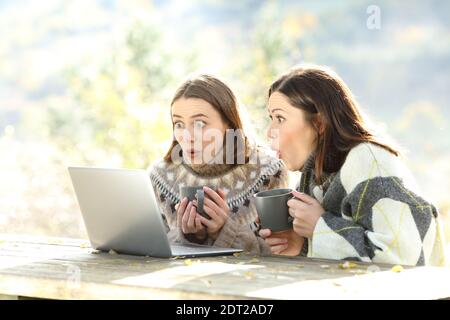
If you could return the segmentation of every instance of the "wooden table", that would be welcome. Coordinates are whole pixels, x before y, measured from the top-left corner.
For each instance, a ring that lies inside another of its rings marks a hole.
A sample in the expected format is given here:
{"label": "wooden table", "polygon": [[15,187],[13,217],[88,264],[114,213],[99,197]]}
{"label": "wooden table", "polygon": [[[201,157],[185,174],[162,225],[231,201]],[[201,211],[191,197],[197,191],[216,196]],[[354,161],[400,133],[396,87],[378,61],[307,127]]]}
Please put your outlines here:
{"label": "wooden table", "polygon": [[340,261],[309,259],[298,257],[256,257],[244,254],[235,256],[213,257],[194,259],[164,259],[101,253],[92,250],[86,241],[50,238],[23,237],[0,235],[0,299],[16,299],[22,297],[53,299],[444,299],[450,298],[450,268],[419,267],[405,268],[400,272],[392,272],[392,266],[357,263],[357,266]]}

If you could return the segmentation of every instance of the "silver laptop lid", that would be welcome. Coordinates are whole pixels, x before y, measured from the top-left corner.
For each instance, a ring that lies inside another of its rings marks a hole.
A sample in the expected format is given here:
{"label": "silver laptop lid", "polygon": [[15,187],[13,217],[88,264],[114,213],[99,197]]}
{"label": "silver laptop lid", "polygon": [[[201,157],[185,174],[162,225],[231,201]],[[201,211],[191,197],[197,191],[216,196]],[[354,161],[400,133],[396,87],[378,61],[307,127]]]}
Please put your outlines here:
{"label": "silver laptop lid", "polygon": [[164,224],[158,207],[150,180],[145,170],[69,167],[69,171],[90,241],[93,248],[107,251],[111,249],[124,253],[162,257],[171,257],[171,251]]}

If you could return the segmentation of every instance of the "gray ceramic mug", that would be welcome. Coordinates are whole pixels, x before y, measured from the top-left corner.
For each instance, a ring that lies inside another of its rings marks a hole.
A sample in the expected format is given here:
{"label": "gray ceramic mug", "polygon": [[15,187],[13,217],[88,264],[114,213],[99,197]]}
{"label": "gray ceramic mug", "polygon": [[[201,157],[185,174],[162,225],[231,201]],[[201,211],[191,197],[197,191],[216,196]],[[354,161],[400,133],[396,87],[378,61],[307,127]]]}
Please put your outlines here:
{"label": "gray ceramic mug", "polygon": [[[203,216],[209,219],[211,219],[210,218],[206,212],[204,212],[204,203],[205,195],[207,198],[203,189],[203,186],[180,186],[179,188],[181,200],[186,197],[187,197],[189,201],[197,200],[197,212]],[[217,186],[211,185],[207,185],[209,188],[217,192]]]}
{"label": "gray ceramic mug", "polygon": [[262,191],[255,194],[254,199],[257,212],[261,222],[261,227],[265,229],[269,229],[273,232],[277,232],[292,229],[292,218],[289,214],[287,202],[293,198],[292,193],[293,189],[271,189],[273,190]]}

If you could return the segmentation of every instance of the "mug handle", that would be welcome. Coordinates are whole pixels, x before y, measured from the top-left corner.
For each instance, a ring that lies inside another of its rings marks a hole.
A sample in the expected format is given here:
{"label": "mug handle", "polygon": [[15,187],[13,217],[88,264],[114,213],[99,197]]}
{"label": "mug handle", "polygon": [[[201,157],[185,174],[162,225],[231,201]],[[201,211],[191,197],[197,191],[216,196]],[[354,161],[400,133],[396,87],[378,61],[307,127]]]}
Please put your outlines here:
{"label": "mug handle", "polygon": [[[288,217],[288,224],[292,226],[293,224],[293,222],[294,218],[290,215]],[[292,195],[287,201],[292,200],[290,199],[294,199],[296,198]]]}

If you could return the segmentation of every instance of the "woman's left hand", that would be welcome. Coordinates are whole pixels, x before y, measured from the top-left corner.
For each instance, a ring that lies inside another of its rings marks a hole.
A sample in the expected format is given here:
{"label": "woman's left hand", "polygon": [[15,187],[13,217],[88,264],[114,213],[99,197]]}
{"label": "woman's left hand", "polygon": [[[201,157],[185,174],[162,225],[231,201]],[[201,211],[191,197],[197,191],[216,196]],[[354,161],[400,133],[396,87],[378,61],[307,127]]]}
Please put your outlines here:
{"label": "woman's left hand", "polygon": [[314,198],[306,194],[295,191],[293,191],[292,194],[295,198],[288,201],[289,213],[294,219],[293,222],[293,226],[294,230],[299,236],[307,238],[311,238],[318,220],[322,216],[325,211],[319,202]]}
{"label": "woman's left hand", "polygon": [[216,192],[208,187],[204,187],[205,196],[203,209],[205,213],[207,213],[211,219],[208,219],[204,217],[199,215],[201,223],[206,226],[207,232],[212,239],[216,240],[222,228],[225,224],[228,218],[229,214],[229,208],[226,202],[226,196],[224,192],[220,189]]}

